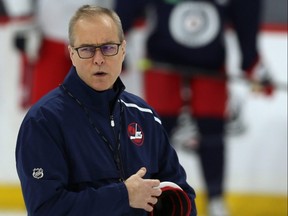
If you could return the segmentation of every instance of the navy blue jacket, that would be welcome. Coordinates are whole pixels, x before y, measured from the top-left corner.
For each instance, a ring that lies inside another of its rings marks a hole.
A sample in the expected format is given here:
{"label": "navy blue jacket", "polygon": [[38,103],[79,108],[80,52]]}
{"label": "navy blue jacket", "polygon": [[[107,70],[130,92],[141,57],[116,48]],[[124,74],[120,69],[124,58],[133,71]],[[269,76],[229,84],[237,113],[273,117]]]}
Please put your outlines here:
{"label": "navy blue jacket", "polygon": [[21,184],[26,207],[29,215],[54,216],[67,215],[71,216],[88,215],[114,216],[131,215],[148,215],[144,210],[134,209],[129,206],[128,193],[123,181],[135,173],[143,166],[147,168],[147,172],[144,178],[149,178],[175,182],[185,190],[191,200],[193,208],[191,215],[197,215],[194,201],[196,192],[186,183],[186,174],[179,162],[175,151],[169,143],[168,138],[157,115],[152,108],[139,97],[124,91],[124,86],[119,77],[112,89],[101,92],[96,92],[85,84],[78,76],[74,66],[65,79],[63,84],[39,100],[28,112],[24,119],[19,132],[16,150],[16,165]]}

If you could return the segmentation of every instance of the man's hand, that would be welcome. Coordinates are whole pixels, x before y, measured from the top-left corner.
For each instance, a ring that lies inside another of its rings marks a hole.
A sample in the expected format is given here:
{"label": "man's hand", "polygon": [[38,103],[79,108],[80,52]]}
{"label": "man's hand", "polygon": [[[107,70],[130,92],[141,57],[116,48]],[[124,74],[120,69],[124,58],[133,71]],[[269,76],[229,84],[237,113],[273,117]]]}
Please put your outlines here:
{"label": "man's hand", "polygon": [[161,195],[162,192],[160,188],[158,188],[160,182],[159,180],[147,179],[143,179],[143,178],[146,173],[146,168],[142,167],[137,173],[129,177],[125,182],[126,187],[127,187],[129,198],[129,203],[132,208],[140,208],[145,210],[149,212],[153,211],[153,205],[157,204],[158,199],[157,197]]}

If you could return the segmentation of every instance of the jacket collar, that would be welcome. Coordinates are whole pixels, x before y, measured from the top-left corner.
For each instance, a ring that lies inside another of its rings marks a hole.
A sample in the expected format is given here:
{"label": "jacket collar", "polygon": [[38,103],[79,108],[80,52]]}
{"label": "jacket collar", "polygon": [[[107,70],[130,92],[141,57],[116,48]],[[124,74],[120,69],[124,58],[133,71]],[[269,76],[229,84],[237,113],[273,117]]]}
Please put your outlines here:
{"label": "jacket collar", "polygon": [[115,103],[120,96],[120,94],[124,91],[125,87],[123,83],[119,77],[117,79],[112,89],[107,89],[109,90],[98,92],[100,91],[96,91],[87,85],[78,75],[76,70],[74,66],[70,69],[70,70],[63,83],[63,84],[68,91],[84,105],[90,108],[98,110],[104,110],[102,109],[111,110],[113,108]]}

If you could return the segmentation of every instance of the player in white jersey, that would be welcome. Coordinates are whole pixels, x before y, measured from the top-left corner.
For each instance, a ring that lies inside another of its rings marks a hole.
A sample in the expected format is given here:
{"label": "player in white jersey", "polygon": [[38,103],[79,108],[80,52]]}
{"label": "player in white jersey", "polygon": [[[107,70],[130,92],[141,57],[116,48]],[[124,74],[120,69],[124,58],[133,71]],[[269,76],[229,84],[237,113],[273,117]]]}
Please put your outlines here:
{"label": "player in white jersey", "polygon": [[[75,1],[67,0],[40,0],[36,1],[30,0],[31,1],[26,3],[31,5],[31,10],[33,10],[34,18],[32,25],[35,27],[32,31],[30,26],[29,29],[29,33],[21,31],[16,40],[17,47],[22,51],[24,61],[23,68],[25,80],[23,84],[26,93],[21,100],[24,107],[32,105],[45,94],[60,84],[63,80],[68,70],[71,66],[71,62],[67,51],[68,39],[68,25],[69,19],[75,10],[82,5],[87,4],[93,4],[111,8],[114,0],[79,0]],[[38,40],[35,41],[35,34]]]}

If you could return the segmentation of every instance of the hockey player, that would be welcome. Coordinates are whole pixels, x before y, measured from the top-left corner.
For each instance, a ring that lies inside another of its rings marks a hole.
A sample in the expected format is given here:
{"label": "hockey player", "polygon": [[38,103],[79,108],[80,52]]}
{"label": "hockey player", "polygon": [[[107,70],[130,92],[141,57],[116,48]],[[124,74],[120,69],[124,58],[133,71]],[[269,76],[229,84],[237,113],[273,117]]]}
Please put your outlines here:
{"label": "hockey player", "polygon": [[[197,150],[201,163],[207,190],[209,204],[208,209],[210,216],[227,216],[228,212],[224,202],[224,188],[223,183],[225,175],[225,146],[224,142],[225,130],[225,123],[227,116],[226,107],[228,96],[226,74],[226,49],[224,41],[224,33],[228,22],[234,27],[238,37],[241,50],[243,76],[247,79],[260,83],[266,79],[265,71],[261,70],[261,58],[257,49],[257,38],[260,16],[261,5],[259,0],[252,1],[244,0],[138,0],[131,1],[124,0],[117,0],[116,9],[123,22],[123,27],[126,34],[132,28],[135,21],[142,14],[143,8],[147,8],[148,33],[146,47],[146,55],[149,67],[145,69],[144,82],[145,100],[155,108],[160,115],[166,130],[171,134],[184,103],[187,105],[196,122],[200,138]],[[190,89],[191,98],[187,94],[183,97],[182,90],[183,86]]]}
{"label": "hockey player", "polygon": [[[23,95],[22,101],[23,107],[29,107],[41,98],[45,94],[60,84],[63,80],[67,72],[71,66],[71,62],[67,48],[68,44],[67,37],[67,29],[69,18],[78,7],[84,4],[96,4],[108,7],[112,7],[112,0],[80,0],[76,1],[64,0],[59,1],[57,0],[29,0],[34,2],[33,7],[34,18],[29,25],[33,25],[34,29],[28,28],[18,32],[18,36],[15,43],[25,56],[33,56],[33,58],[28,58],[23,70],[27,72],[25,77],[27,80],[25,88],[29,94]],[[38,41],[32,45],[34,54],[27,48],[31,43],[32,37],[38,37]]]}
{"label": "hockey player", "polygon": [[[22,29],[22,26],[26,25],[31,22],[32,18],[32,14],[31,5],[29,4],[30,0],[17,1],[1,0],[0,3],[0,22],[1,32],[0,32],[3,36],[1,34],[1,42],[4,44],[1,44],[2,49],[0,52],[1,60],[4,61],[0,63],[1,70],[0,79],[0,85],[1,87],[0,94],[3,92],[6,92],[1,89],[5,89],[5,85],[7,85],[7,83],[11,84],[11,80],[7,80],[11,76],[1,76],[4,75],[4,71],[7,71],[7,66],[10,61],[10,55],[7,55],[7,49],[14,51],[13,43],[13,39],[16,31],[17,33],[19,29]],[[24,77],[22,71],[19,73],[21,82],[21,86],[24,81]],[[2,98],[6,95],[0,95],[0,98]],[[18,73],[15,77],[18,78]],[[23,63],[25,60],[23,57]]]}

